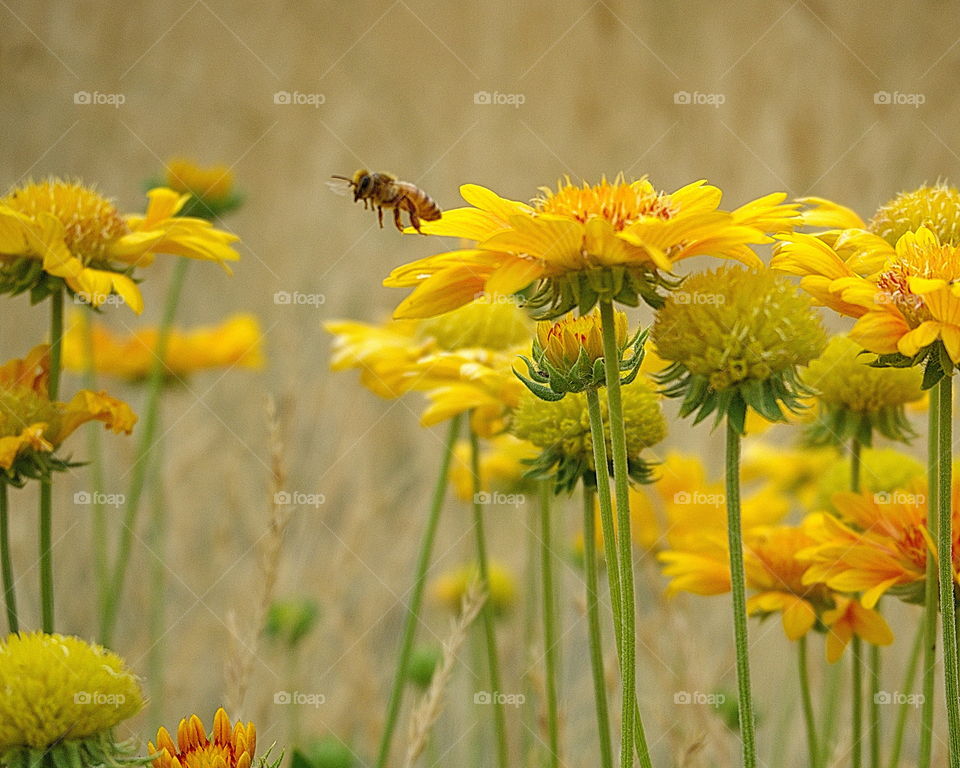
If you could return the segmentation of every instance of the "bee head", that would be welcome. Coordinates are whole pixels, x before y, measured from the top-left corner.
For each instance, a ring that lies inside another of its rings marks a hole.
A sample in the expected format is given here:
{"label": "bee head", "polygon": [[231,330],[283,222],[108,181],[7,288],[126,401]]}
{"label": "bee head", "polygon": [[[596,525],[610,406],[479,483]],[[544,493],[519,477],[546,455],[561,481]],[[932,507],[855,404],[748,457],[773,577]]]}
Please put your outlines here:
{"label": "bee head", "polygon": [[364,197],[369,193],[373,185],[373,179],[371,174],[365,169],[359,169],[354,175],[352,183],[354,188],[355,201]]}

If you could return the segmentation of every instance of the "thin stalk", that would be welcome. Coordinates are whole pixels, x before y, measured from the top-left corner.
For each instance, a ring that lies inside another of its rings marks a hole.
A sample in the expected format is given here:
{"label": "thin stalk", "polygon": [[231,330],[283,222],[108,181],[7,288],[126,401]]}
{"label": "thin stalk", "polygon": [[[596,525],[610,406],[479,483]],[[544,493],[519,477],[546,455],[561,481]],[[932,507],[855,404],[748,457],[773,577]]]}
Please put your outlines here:
{"label": "thin stalk", "polygon": [[881,726],[881,712],[879,700],[880,692],[881,658],[879,646],[871,645],[869,651],[869,664],[868,669],[870,677],[870,683],[869,687],[870,695],[868,709],[870,716],[869,722],[870,750],[870,768],[880,768],[882,755],[881,754],[880,732]]}
{"label": "thin stalk", "polygon": [[[651,761],[643,727],[636,704],[636,653],[635,594],[631,526],[629,503],[629,481],[626,442],[621,396],[620,369],[620,351],[617,345],[613,304],[608,300],[600,302],[605,374],[614,475],[618,527],[617,546],[619,552],[621,600],[622,604],[621,627],[622,641],[621,654],[622,700],[621,755],[620,760],[621,766],[632,766],[634,747],[643,768],[651,768]],[[639,741],[635,741],[635,721],[639,723]]]}
{"label": "thin stalk", "polygon": [[[107,517],[104,499],[105,483],[103,452],[102,425],[96,422],[87,426],[87,446],[93,491],[93,501],[92,550],[94,554],[94,563],[98,616],[102,622],[109,589],[109,554],[107,548]],[[84,312],[81,328],[84,347],[84,365],[82,376],[84,389],[96,391],[96,373],[94,359],[94,348],[91,323]]]}
{"label": "thin stalk", "polygon": [[385,723],[378,750],[377,768],[384,768],[388,762],[392,738],[395,731],[402,701],[408,669],[423,600],[431,556],[442,509],[447,490],[450,467],[462,418],[459,414],[453,418],[450,423],[425,529],[418,554],[412,593],[403,629],[398,662],[395,668],[394,678],[388,703]]}
{"label": "thin stalk", "polygon": [[[926,625],[922,624],[918,627],[913,643],[903,684],[901,688],[902,692],[911,692],[913,688],[920,659],[921,651],[924,647]],[[899,764],[909,707],[905,698],[899,705],[898,716],[888,768],[899,768]]]}
{"label": "thin stalk", "polygon": [[807,636],[803,635],[799,640],[797,645],[798,651],[798,668],[803,712],[805,721],[809,764],[811,768],[819,768],[819,761],[820,753],[817,740],[815,719],[810,686],[807,655]]}
{"label": "thin stalk", "polygon": [[[165,617],[167,576],[165,563],[166,547],[166,505],[164,496],[163,449],[164,445],[162,438],[158,446],[156,460],[153,467],[151,510],[151,522],[148,539],[152,555],[150,569],[150,588],[148,614],[149,636],[152,642],[147,655],[148,678],[150,686],[150,710],[153,722],[163,722],[166,698],[165,631]],[[290,707],[292,711],[300,707]]]}
{"label": "thin stalk", "polygon": [[[613,508],[608,472],[602,469],[596,475],[605,560],[607,565],[608,585],[611,599],[614,634],[618,657],[618,661],[622,664],[622,648],[623,640],[621,614],[622,610],[620,568],[617,555],[618,550]],[[588,390],[585,392],[591,429],[595,467],[607,468],[608,462],[599,395],[596,390]],[[636,699],[634,699],[634,742],[639,745],[645,743],[642,723]]]}
{"label": "thin stalk", "polygon": [[110,580],[110,589],[106,592],[100,630],[101,642],[108,647],[112,641],[130,558],[137,517],[149,470],[159,419],[160,403],[166,371],[165,357],[172,326],[189,265],[189,259],[179,259],[175,264],[165,303],[159,330],[155,355],[148,382],[143,422],[135,455],[135,462],[127,495],[125,512],[116,552],[116,559]]}
{"label": "thin stalk", "polygon": [[550,479],[541,483],[540,496],[540,517],[541,529],[540,544],[545,657],[547,710],[548,722],[549,763],[552,768],[560,768],[559,740],[559,716],[557,690],[557,622],[555,604],[550,502],[551,498]]}
{"label": "thin stalk", "polygon": [[739,718],[744,768],[756,768],[757,762],[756,751],[755,720],[751,689],[745,589],[745,579],[740,500],[740,435],[728,419],[726,443],[726,475],[727,517],[734,629],[738,691]]}
{"label": "thin stalk", "polygon": [[[862,691],[862,642],[859,636],[854,636],[851,645],[851,652],[853,668],[852,683],[852,700],[851,723],[852,732],[851,765],[855,768],[859,768],[862,764],[863,720]],[[858,494],[861,489],[861,471],[862,467],[861,454],[861,442],[855,438],[851,445],[851,491]]]}
{"label": "thin stalk", "polygon": [[491,690],[491,700],[490,705],[493,710],[497,745],[498,763],[501,768],[508,768],[508,749],[504,705],[502,699],[498,694],[502,692],[499,659],[497,646],[492,602],[489,598],[490,592],[489,563],[482,510],[481,495],[482,490],[479,460],[479,438],[471,427],[470,432],[471,458],[471,473],[473,477],[474,491],[472,507],[477,551],[478,567],[482,584],[488,596],[481,610],[482,624],[486,642],[487,660]]}
{"label": "thin stalk", "polygon": [[960,673],[957,654],[957,632],[955,618],[955,585],[953,563],[953,538],[951,500],[952,496],[952,377],[944,376],[936,386],[936,394],[938,413],[938,533],[937,540],[940,608],[942,617],[941,625],[943,640],[944,675],[948,733],[948,751],[950,768],[960,768]]}
{"label": "thin stalk", "polygon": [[[931,768],[935,697],[934,692],[936,666],[937,626],[939,614],[937,559],[927,554],[923,624],[923,646],[924,652],[922,689],[923,699],[921,712],[920,739],[917,768]],[[931,533],[938,530],[938,454],[939,414],[935,399],[935,393],[931,393],[928,411],[928,481],[927,528]]]}
{"label": "thin stalk", "polygon": [[[538,548],[536,526],[539,511],[532,504],[527,505],[526,546],[524,576],[524,584],[523,646],[525,663],[529,659],[528,655],[534,646],[536,631],[536,618],[539,587],[537,570]],[[524,725],[521,729],[520,737],[521,759],[523,765],[527,765],[533,744],[533,737],[537,729],[537,707],[535,703],[536,689],[531,678],[532,665],[527,665],[528,671],[524,676],[526,701],[528,705],[523,708]]]}
{"label": "thin stalk", "polygon": [[852,702],[851,723],[852,729],[851,736],[852,740],[851,751],[851,767],[858,768],[862,765],[862,743],[863,737],[862,708],[862,641],[860,637],[855,635],[852,640],[851,645],[852,679]]}
{"label": "thin stalk", "polygon": [[0,481],[0,570],[2,574],[5,607],[9,632],[16,633],[20,630],[16,603],[15,586],[9,539],[9,518],[8,489],[6,483]]}
{"label": "thin stalk", "polygon": [[839,701],[842,680],[841,669],[842,665],[836,664],[829,667],[827,693],[825,697],[825,705],[821,714],[820,725],[819,729],[821,750],[820,765],[825,765],[829,760],[837,724],[839,720],[836,714]]}
{"label": "thin stalk", "polygon": [[586,584],[586,602],[588,622],[590,657],[594,688],[595,708],[601,759],[600,764],[601,768],[613,768],[613,761],[606,687],[598,596],[598,573],[595,528],[595,503],[596,495],[594,489],[583,482],[583,505],[584,557]]}
{"label": "thin stalk", "polygon": [[[52,473],[46,468],[41,477],[39,511],[39,555],[41,610],[41,622],[43,631],[49,633],[54,632],[54,596],[52,534]],[[48,394],[51,401],[58,400],[62,365],[63,309],[63,287],[51,294],[50,337],[50,367],[48,381]]]}

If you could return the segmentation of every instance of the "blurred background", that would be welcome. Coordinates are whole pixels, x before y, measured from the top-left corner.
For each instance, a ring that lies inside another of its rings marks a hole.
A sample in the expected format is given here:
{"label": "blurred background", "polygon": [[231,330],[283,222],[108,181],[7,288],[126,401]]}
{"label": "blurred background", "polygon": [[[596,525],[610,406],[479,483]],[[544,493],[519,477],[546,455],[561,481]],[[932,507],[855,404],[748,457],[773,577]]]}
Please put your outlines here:
{"label": "blurred background", "polygon": [[[418,427],[418,399],[384,402],[358,387],[354,374],[330,375],[323,321],[344,316],[374,322],[387,316],[403,294],[379,285],[393,266],[437,251],[436,242],[377,227],[375,216],[326,189],[327,177],[361,168],[390,171],[425,188],[445,209],[459,205],[458,185],[477,182],[513,199],[528,199],[558,179],[645,175],[666,191],[703,177],[723,188],[727,209],[772,190],[837,199],[866,216],[898,191],[941,179],[956,181],[960,135],[955,109],[960,46],[951,2],[875,2],[861,8],[822,1],[632,3],[625,0],[502,2],[253,2],[249,0],[174,0],[164,3],[0,0],[0,135],[4,187],[54,175],[91,182],[128,212],[143,210],[145,182],[176,154],[231,167],[247,203],[222,224],[239,235],[242,258],[231,278],[210,264],[192,264],[177,321],[184,325],[218,322],[233,311],[259,315],[269,364],[263,372],[235,371],[197,376],[165,400],[167,526],[164,696],[135,723],[147,732],[195,711],[208,720],[223,696],[231,610],[242,627],[260,575],[255,551],[267,528],[270,456],[265,403],[271,393],[281,405],[289,488],[324,495],[324,505],[295,511],[283,547],[277,595],[306,595],[318,601],[322,617],[293,673],[283,651],[265,643],[258,653],[243,716],[257,718],[263,745],[288,738],[289,715],[272,702],[278,689],[323,693],[326,703],[300,713],[305,734],[336,733],[369,760],[381,725],[404,604],[442,435]],[[659,752],[679,756],[703,739],[709,746],[678,764],[712,765],[733,743],[710,708],[674,707],[669,692],[734,685],[723,600],[682,599],[665,608],[655,568],[647,564],[641,670],[652,691],[642,702]],[[95,634],[88,509],[70,503],[86,480],[81,470],[57,486],[56,549],[60,628],[88,637]],[[578,572],[572,564],[562,574],[567,631],[563,690],[568,764],[580,764],[593,749]],[[140,530],[116,648],[142,673],[152,640],[142,608],[155,559]],[[45,338],[47,318],[22,297],[2,299],[1,357],[18,356]],[[14,495],[14,541],[28,626],[35,624],[34,500],[24,491]],[[792,649],[772,621],[758,650],[760,701],[771,709],[795,673],[782,659]],[[158,321],[173,258],[143,273],[147,310],[140,319],[124,308],[105,311],[103,320],[119,331]],[[451,500],[441,528],[434,573],[471,558],[466,510]],[[490,513],[493,554],[521,575],[525,553],[514,543],[527,514],[510,508]],[[524,649],[519,623],[506,617],[500,631],[514,686],[539,656]],[[439,729],[453,759],[465,755],[457,737],[475,711],[454,697]],[[110,490],[126,487],[134,440],[108,437]],[[708,427],[682,427],[664,445],[720,454]],[[447,632],[447,613],[431,603],[420,635],[434,643]],[[319,306],[276,304],[278,290],[323,295]],[[466,689],[482,669],[467,658],[458,678]],[[143,391],[112,385],[137,408]],[[83,459],[83,441],[75,437],[74,458]],[[68,375],[67,392],[81,385]]]}

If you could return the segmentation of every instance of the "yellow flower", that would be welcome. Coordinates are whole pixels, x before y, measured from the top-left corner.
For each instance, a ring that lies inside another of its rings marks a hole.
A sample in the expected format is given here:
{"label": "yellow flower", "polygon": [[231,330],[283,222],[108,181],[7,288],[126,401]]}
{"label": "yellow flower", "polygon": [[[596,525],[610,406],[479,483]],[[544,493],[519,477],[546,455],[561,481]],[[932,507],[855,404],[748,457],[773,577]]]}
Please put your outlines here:
{"label": "yellow flower", "polygon": [[836,607],[824,613],[822,619],[827,628],[826,651],[828,663],[834,663],[840,659],[845,648],[854,635],[875,646],[883,646],[892,644],[894,637],[885,619],[877,611],[865,608],[858,601],[837,594],[834,598]]}
{"label": "yellow flower", "polygon": [[143,699],[138,682],[120,657],[100,646],[89,644],[75,637],[37,632],[9,635],[0,647],[0,765],[42,765],[48,758],[41,757],[48,749],[53,755],[52,765],[71,765],[70,756],[74,755],[81,765],[115,764],[114,759],[130,752],[130,745],[116,743],[112,729],[142,709]]}
{"label": "yellow flower", "polygon": [[925,186],[899,195],[879,208],[867,226],[870,231],[893,245],[907,232],[916,230],[922,226],[931,229],[943,243],[960,245],[960,190],[942,183],[931,186]]}
{"label": "yellow flower", "polygon": [[[889,592],[909,602],[922,602],[927,553],[935,549],[926,527],[927,502],[923,480],[918,480],[913,485],[887,493],[837,493],[832,502],[838,514],[821,513],[810,515],[805,522],[805,530],[815,542],[799,555],[810,564],[804,579],[808,583],[822,583],[839,592],[862,593],[861,602],[865,608],[873,608],[884,593]],[[960,530],[954,533],[954,551],[957,552],[956,543]],[[955,502],[953,509],[956,518],[958,508]]]}
{"label": "yellow flower", "polygon": [[[434,581],[432,589],[434,598],[455,613],[459,613],[464,594],[472,583],[480,580],[479,568],[477,564],[468,564],[443,574]],[[508,568],[500,562],[490,560],[487,567],[489,579],[489,598],[491,607],[497,615],[502,615],[515,603],[517,590],[516,580]]]}
{"label": "yellow flower", "polygon": [[515,407],[524,388],[513,372],[513,364],[519,351],[518,339],[529,339],[532,330],[530,322],[514,303],[481,299],[451,313],[424,321],[391,321],[381,326],[349,321],[330,321],[323,326],[335,336],[331,364],[333,370],[360,368],[362,384],[379,396],[392,399],[412,391],[424,391],[431,402],[420,420],[427,427],[461,413],[472,412],[474,430],[485,437],[502,431],[504,417],[508,409]]}
{"label": "yellow flower", "polygon": [[472,247],[433,256],[395,269],[384,285],[416,288],[396,309],[397,318],[427,317],[449,311],[470,301],[479,294],[508,296],[535,284],[537,291],[531,306],[545,308],[541,314],[556,316],[577,306],[585,313],[601,298],[635,305],[640,297],[655,306],[661,301],[656,289],[667,284],[660,272],[671,273],[677,261],[701,254],[735,259],[758,267],[760,262],[749,246],[770,241],[766,233],[791,229],[796,218],[796,205],[782,205],[785,194],[771,194],[728,212],[719,208],[722,191],[699,180],[672,193],[658,192],[646,178],[629,183],[620,175],[615,180],[577,186],[566,180],[555,191],[545,188],[532,205],[502,198],[478,185],[463,185],[460,192],[470,206],[445,212],[441,219],[421,225],[425,234],[463,238],[476,244]]}
{"label": "yellow flower", "polygon": [[[530,467],[528,461],[536,458],[539,453],[538,449],[530,443],[508,434],[501,434],[490,438],[480,455],[480,490],[485,493],[498,492],[509,494],[523,491],[527,485],[524,479],[524,474]],[[470,501],[474,494],[474,480],[470,467],[470,447],[468,441],[460,441],[455,448],[455,460],[452,465],[450,475],[451,483],[458,498],[464,501]]]}
{"label": "yellow flower", "polygon": [[[556,322],[541,321],[537,325],[537,338],[547,360],[555,367],[562,370],[568,369],[576,363],[583,354],[590,363],[602,359],[604,354],[599,313],[595,311],[584,315],[568,315]],[[622,349],[627,341],[627,319],[624,313],[618,312],[614,313],[615,322],[615,336],[618,349]]]}
{"label": "yellow flower", "polygon": [[187,158],[173,158],[166,163],[164,185],[179,193],[192,195],[184,215],[193,215],[209,219],[220,215],[239,206],[243,200],[234,187],[234,175],[230,168],[221,164],[204,167]]}
{"label": "yellow flower", "polygon": [[[864,448],[861,453],[861,490],[876,493],[892,493],[896,490],[910,487],[919,481],[924,482],[927,476],[927,467],[914,457],[892,448]],[[850,488],[851,464],[849,455],[839,456],[831,450],[830,461],[819,470],[811,488],[812,494],[804,506],[809,509],[832,509],[834,494],[847,492]]]}
{"label": "yellow flower", "polygon": [[123,215],[108,198],[78,183],[52,179],[19,187],[0,199],[0,291],[14,293],[54,289],[50,278],[58,278],[81,300],[94,306],[105,304],[113,294],[118,296],[138,314],[143,310],[142,296],[132,277],[133,269],[150,265],[156,254],[163,253],[216,262],[229,271],[225,263],[240,258],[231,245],[238,238],[200,219],[178,216],[190,197],[162,187],[150,190],[148,207],[144,215]]}
{"label": "yellow flower", "polygon": [[[257,317],[249,314],[235,314],[219,325],[200,327],[185,331],[172,329],[168,338],[164,365],[168,376],[180,379],[200,370],[236,367],[258,369],[263,367],[264,361],[261,347],[262,333]],[[149,376],[155,363],[159,329],[152,327],[144,328],[125,335],[118,335],[101,323],[92,324],[87,330],[88,313],[77,313],[68,324],[63,346],[63,364],[69,370],[84,372],[90,364],[87,348],[89,334],[92,347],[92,367],[96,372],[135,381],[144,380]]]}
{"label": "yellow flower", "polygon": [[95,420],[103,422],[106,428],[116,433],[131,433],[137,418],[127,404],[102,392],[81,390],[67,403],[49,400],[47,389],[50,363],[48,346],[40,344],[24,358],[11,360],[0,366],[0,469],[5,470],[8,479],[19,484],[20,477],[37,477],[45,455],[51,453],[82,424]]}
{"label": "yellow flower", "polygon": [[[780,493],[796,499],[804,509],[812,507],[819,491],[820,481],[840,460],[835,449],[831,447],[803,447],[793,448],[756,441],[750,441],[745,446],[741,468],[743,483],[761,482]],[[835,490],[849,487],[849,465],[843,478],[845,485]]]}
{"label": "yellow flower", "polygon": [[148,749],[153,758],[153,768],[250,768],[255,755],[256,745],[256,729],[252,722],[244,724],[239,721],[232,728],[230,720],[224,709],[219,708],[214,717],[213,731],[208,738],[201,720],[196,715],[181,720],[177,732],[176,745],[168,731],[162,727],[158,731],[156,745],[148,742]]}

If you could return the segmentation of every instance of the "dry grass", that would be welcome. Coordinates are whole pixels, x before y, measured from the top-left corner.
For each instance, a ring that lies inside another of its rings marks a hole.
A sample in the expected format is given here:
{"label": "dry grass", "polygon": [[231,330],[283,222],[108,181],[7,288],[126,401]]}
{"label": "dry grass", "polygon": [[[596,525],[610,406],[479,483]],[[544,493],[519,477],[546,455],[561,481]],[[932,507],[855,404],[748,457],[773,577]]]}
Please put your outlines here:
{"label": "dry grass", "polygon": [[[286,714],[273,705],[272,692],[291,687],[325,694],[326,705],[303,714],[309,732],[334,731],[369,756],[375,744],[440,437],[416,427],[416,400],[387,404],[358,389],[352,376],[331,376],[321,320],[341,316],[377,319],[399,300],[379,282],[392,266],[431,252],[427,240],[376,229],[375,218],[326,191],[325,178],[363,166],[393,170],[425,187],[445,208],[457,205],[457,184],[475,180],[521,200],[562,175],[648,174],[665,189],[705,176],[725,189],[731,204],[774,189],[835,197],[866,213],[899,189],[946,176],[956,181],[960,128],[951,109],[960,50],[943,3],[881,0],[859,10],[823,0],[731,3],[543,0],[520,4],[398,0],[392,3],[261,3],[250,0],[176,0],[172,2],[0,2],[0,133],[4,138],[4,184],[55,173],[95,181],[130,211],[142,205],[142,183],[172,153],[233,165],[248,204],[226,223],[243,237],[243,260],[230,280],[208,265],[193,265],[179,318],[186,323],[209,322],[241,308],[261,315],[271,365],[261,376],[239,371],[201,376],[169,394],[164,406],[169,531],[166,624],[170,679],[161,709],[168,727],[188,711],[211,716],[226,685],[222,672],[234,630],[252,637],[259,622],[262,575],[256,561],[272,470],[271,438],[263,429],[261,404],[268,392],[290,399],[287,488],[326,496],[325,505],[293,511],[277,576],[277,594],[305,593],[321,602],[323,622],[304,647],[298,677],[291,681],[281,652],[262,646],[253,661],[247,707],[258,719],[263,743],[283,742]],[[711,713],[673,707],[670,692],[731,682],[724,601],[659,602],[661,583],[651,569],[641,592],[643,708],[665,754],[682,755],[691,768],[725,759],[733,744]],[[56,547],[60,628],[88,636],[95,631],[89,511],[70,502],[89,480],[82,470],[57,488]],[[571,564],[563,573],[565,739],[571,765],[592,754],[588,672],[581,654],[586,630],[575,605],[580,575]],[[150,646],[145,611],[153,554],[139,539],[117,647],[142,670]],[[781,688],[794,685],[788,645],[773,622],[755,628],[761,705],[772,728]],[[15,552],[26,624],[36,624],[35,500],[29,492],[13,493]],[[3,300],[0,356],[18,355],[43,338],[46,319],[22,298]],[[520,572],[525,521],[510,510],[491,513],[492,550]],[[466,512],[451,502],[438,541],[437,569],[470,557]],[[476,663],[456,679],[437,738],[450,738],[472,712],[466,690],[484,677]],[[509,681],[531,678],[519,612],[500,624]],[[132,442],[110,436],[109,492],[127,486]],[[156,321],[169,269],[163,262],[146,274],[147,321]],[[668,444],[720,456],[707,427],[679,430]],[[927,102],[918,109],[874,104],[875,91],[923,92]],[[276,290],[322,293],[327,300],[319,309],[274,304]],[[521,108],[476,105],[473,94],[481,90],[525,94]],[[74,104],[74,92],[123,92],[121,108]],[[675,91],[723,93],[721,108],[674,104]],[[320,107],[274,104],[278,90],[323,93]],[[446,625],[441,609],[430,607],[421,636],[436,644]],[[122,309],[106,316],[117,329],[140,322]],[[139,405],[142,391],[115,385],[111,388]],[[515,743],[524,735],[519,712],[511,726]]]}

